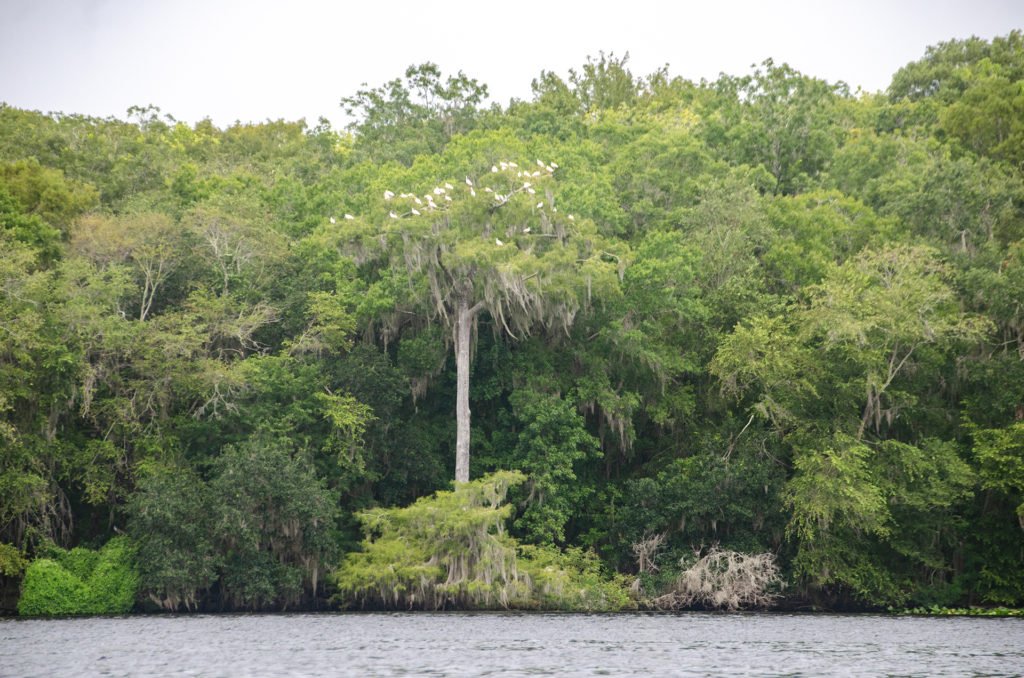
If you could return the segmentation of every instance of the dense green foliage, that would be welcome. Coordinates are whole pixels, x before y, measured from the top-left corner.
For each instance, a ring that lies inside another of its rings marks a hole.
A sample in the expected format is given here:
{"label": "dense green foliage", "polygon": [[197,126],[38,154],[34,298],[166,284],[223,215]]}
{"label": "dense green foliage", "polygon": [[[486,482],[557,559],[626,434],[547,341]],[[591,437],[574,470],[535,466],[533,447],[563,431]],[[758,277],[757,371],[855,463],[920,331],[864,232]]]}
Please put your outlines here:
{"label": "dense green foliage", "polygon": [[33,561],[25,573],[22,595],[18,603],[18,613],[24,615],[119,614],[127,613],[134,604],[140,578],[134,564],[134,549],[126,537],[121,536],[110,540],[102,549],[94,550],[78,547],[67,551],[53,547],[45,555]]}
{"label": "dense green foliage", "polygon": [[574,548],[564,553],[550,546],[521,545],[503,529],[513,509],[505,500],[508,490],[527,480],[521,472],[498,472],[418,500],[410,507],[368,510],[359,514],[366,536],[360,551],[348,554],[335,576],[340,603],[351,605],[413,609],[472,608],[512,608],[593,611],[620,610],[631,603],[623,582],[603,578],[597,558]]}
{"label": "dense green foliage", "polygon": [[304,590],[315,597],[325,565],[333,563],[339,548],[337,495],[318,481],[309,464],[290,455],[288,442],[259,435],[240,445],[228,445],[214,463],[211,481],[205,482],[186,469],[164,467],[142,478],[128,506],[129,530],[139,545],[138,566],[152,600],[168,610],[197,607],[201,595],[215,584],[223,606],[235,609],[283,608],[301,602]]}
{"label": "dense green foliage", "polygon": [[[272,609],[318,605],[337,591],[343,601],[421,607],[506,604],[593,609],[621,607],[602,571],[634,578],[644,597],[679,593],[680,576],[709,553],[772,554],[792,605],[920,608],[1024,604],[1024,37],[1016,30],[1002,38],[944,42],[896,73],[887,94],[860,94],[768,60],[749,73],[696,84],[661,71],[637,78],[624,58],[602,54],[567,76],[541,72],[529,100],[487,107],[485,85],[427,64],[341,100],[356,118],[349,130],[280,121],[218,129],[207,121],[187,126],[153,108],[132,108],[126,121],[0,108],[0,584],[8,591],[29,559],[23,590],[55,602],[24,609],[79,612],[90,579],[47,557],[47,545],[101,544],[123,530],[137,548],[141,599],[167,609]],[[471,443],[456,423],[472,427],[469,476],[517,471],[504,505],[462,485],[445,495],[456,472],[455,447]],[[451,543],[435,539],[420,519],[429,511],[454,530]],[[379,593],[386,562],[404,589]]]}

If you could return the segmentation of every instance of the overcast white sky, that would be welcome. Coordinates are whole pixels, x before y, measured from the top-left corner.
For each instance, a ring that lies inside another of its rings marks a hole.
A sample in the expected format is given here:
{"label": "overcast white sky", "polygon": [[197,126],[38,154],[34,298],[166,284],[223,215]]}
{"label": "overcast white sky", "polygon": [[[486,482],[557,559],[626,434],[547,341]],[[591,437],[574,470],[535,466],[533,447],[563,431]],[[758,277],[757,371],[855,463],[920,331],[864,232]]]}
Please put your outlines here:
{"label": "overcast white sky", "polygon": [[375,86],[402,74],[407,65],[429,61],[437,62],[446,73],[461,70],[489,85],[493,100],[506,105],[510,97],[530,97],[530,81],[544,69],[563,74],[600,51],[630,54],[633,73],[642,76],[667,63],[672,74],[695,80],[748,72],[750,65],[770,57],[815,76],[871,91],[885,89],[895,69],[921,56],[928,44],[973,35],[990,38],[1024,26],[1024,0],[780,0],[657,2],[652,0],[561,2],[556,0],[317,2],[313,0],[0,0],[0,100],[21,108],[123,117],[129,105],[153,104],[181,120],[193,122],[208,116],[219,126],[234,122],[327,117],[337,125],[345,121],[338,102],[365,83]]}

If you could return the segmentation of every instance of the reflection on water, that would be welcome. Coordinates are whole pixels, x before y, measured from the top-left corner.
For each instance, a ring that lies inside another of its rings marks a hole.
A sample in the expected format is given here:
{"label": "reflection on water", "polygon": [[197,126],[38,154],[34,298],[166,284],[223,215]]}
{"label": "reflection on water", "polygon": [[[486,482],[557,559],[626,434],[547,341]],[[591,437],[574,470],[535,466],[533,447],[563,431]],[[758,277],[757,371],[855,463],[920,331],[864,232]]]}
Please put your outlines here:
{"label": "reflection on water", "polygon": [[1024,619],[745,614],[627,614],[607,615],[418,613],[414,614],[331,614],[182,616],[0,621],[0,675],[5,676],[348,676],[726,675],[1001,675],[1019,675],[1024,669]]}

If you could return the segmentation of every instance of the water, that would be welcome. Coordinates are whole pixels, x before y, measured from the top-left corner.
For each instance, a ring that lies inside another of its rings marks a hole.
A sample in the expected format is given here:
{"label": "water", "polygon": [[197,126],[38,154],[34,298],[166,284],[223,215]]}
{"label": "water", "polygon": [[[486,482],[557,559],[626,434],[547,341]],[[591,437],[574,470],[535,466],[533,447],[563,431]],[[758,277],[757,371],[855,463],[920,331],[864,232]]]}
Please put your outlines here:
{"label": "water", "polygon": [[419,613],[415,614],[326,614],[179,616],[0,621],[0,676],[48,676],[332,676],[745,675],[903,675],[907,676],[962,675],[1006,676],[1024,673],[1024,619],[749,614],[609,615]]}

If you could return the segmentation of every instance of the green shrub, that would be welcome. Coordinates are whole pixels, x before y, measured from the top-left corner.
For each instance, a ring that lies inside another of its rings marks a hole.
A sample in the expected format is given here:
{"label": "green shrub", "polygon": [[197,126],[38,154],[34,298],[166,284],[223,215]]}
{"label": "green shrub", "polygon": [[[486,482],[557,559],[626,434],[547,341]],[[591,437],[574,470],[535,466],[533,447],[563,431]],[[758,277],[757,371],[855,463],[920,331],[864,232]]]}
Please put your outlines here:
{"label": "green shrub", "polygon": [[618,574],[609,579],[603,575],[600,561],[595,553],[577,548],[569,548],[563,552],[552,546],[520,545],[519,550],[518,568],[527,577],[530,594],[529,600],[520,606],[539,609],[593,612],[616,611],[636,606],[629,594],[626,579]]}
{"label": "green shrub", "polygon": [[100,559],[100,551],[77,546],[69,551],[59,551],[55,553],[54,559],[71,574],[83,580],[88,579],[98,564]]}
{"label": "green shrub", "polygon": [[85,603],[88,597],[86,586],[82,580],[55,561],[47,558],[34,560],[28,567],[22,585],[22,593],[18,603],[18,611],[20,615],[64,615],[85,613]]}
{"label": "green shrub", "polygon": [[333,578],[339,592],[334,600],[346,605],[392,608],[429,608],[485,609],[506,608],[596,611],[619,610],[631,604],[623,579],[605,580],[596,556],[576,548],[563,552],[552,546],[521,546],[503,530],[505,522],[511,517],[512,507],[504,502],[508,489],[526,481],[520,472],[499,472],[422,499],[408,507],[366,511],[360,514],[366,535],[361,552],[348,554]]}
{"label": "green shrub", "polygon": [[23,552],[10,544],[0,543],[0,576],[11,577],[18,577],[23,573],[27,565]]}
{"label": "green shrub", "polygon": [[130,611],[135,601],[139,583],[139,577],[135,561],[135,546],[125,537],[116,537],[108,542],[99,552],[98,562],[86,582],[89,596],[85,612],[89,614],[123,614]]}
{"label": "green shrub", "polygon": [[451,606],[463,609],[506,607],[521,594],[521,584],[516,568],[515,541],[504,532],[504,524],[511,514],[512,507],[504,503],[508,489],[526,481],[520,472],[500,472],[471,482],[457,484],[455,491],[444,491],[420,499],[408,507],[365,511],[359,514],[366,535],[362,552],[349,554],[334,577],[339,593],[335,598],[344,603],[382,607],[438,609]]}
{"label": "green shrub", "polygon": [[70,551],[54,550],[54,558],[41,558],[34,561],[27,568],[18,605],[19,615],[120,614],[128,612],[134,603],[139,580],[134,560],[134,549],[126,537],[115,537],[98,551],[75,547]]}

